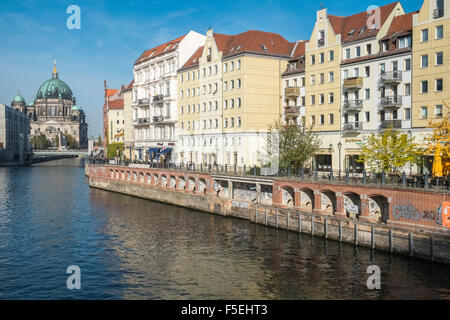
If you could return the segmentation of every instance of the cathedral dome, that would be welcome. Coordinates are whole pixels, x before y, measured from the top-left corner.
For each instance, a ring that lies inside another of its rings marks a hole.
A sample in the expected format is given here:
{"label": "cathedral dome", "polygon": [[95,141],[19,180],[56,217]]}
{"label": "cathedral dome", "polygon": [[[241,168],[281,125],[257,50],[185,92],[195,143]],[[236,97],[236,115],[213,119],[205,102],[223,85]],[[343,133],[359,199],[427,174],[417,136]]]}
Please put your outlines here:
{"label": "cathedral dome", "polygon": [[34,99],[31,99],[28,105],[29,106],[31,107],[34,106]]}
{"label": "cathedral dome", "polygon": [[70,109],[73,111],[78,111],[81,109],[76,105],[75,105]]}
{"label": "cathedral dome", "polygon": [[73,100],[73,95],[71,90],[69,86],[58,78],[58,73],[55,66],[53,73],[52,78],[44,82],[39,89],[36,96],[36,99],[56,99]]}
{"label": "cathedral dome", "polygon": [[25,98],[24,100],[23,96],[19,93],[14,97],[13,102],[21,102],[25,103]]}

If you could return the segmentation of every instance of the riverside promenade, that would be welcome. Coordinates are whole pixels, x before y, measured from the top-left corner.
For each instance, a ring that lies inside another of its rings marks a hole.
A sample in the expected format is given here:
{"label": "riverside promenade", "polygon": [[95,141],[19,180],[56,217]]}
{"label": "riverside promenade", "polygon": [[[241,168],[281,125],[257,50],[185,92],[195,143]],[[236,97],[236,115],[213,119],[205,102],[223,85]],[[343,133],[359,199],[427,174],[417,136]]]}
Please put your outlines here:
{"label": "riverside promenade", "polygon": [[420,188],[394,184],[378,185],[370,182],[366,183],[318,179],[304,176],[298,177],[268,177],[252,175],[251,171],[238,174],[228,171],[172,169],[150,168],[142,166],[96,165],[86,165],[86,173],[89,177],[89,185],[93,187],[220,215],[246,219],[259,224],[339,241],[418,258],[450,264],[450,236],[449,219],[446,208],[450,193],[446,188]]}

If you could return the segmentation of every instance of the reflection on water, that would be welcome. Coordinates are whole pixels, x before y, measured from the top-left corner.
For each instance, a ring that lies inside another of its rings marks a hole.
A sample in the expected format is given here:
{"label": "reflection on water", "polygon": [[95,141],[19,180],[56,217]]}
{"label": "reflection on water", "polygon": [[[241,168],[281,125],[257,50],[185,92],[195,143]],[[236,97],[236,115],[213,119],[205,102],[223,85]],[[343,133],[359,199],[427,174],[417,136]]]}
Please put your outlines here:
{"label": "reflection on water", "polygon": [[[450,270],[448,266],[386,254],[318,238],[258,226],[246,221],[217,216],[94,189],[88,188],[81,160],[71,159],[38,165],[32,168],[0,168],[0,298],[25,299],[31,298],[44,299],[263,299],[385,299],[450,298]],[[82,291],[67,291],[65,269],[72,264],[80,266],[82,274]],[[369,291],[366,286],[368,265],[378,264],[382,271],[382,291]]]}

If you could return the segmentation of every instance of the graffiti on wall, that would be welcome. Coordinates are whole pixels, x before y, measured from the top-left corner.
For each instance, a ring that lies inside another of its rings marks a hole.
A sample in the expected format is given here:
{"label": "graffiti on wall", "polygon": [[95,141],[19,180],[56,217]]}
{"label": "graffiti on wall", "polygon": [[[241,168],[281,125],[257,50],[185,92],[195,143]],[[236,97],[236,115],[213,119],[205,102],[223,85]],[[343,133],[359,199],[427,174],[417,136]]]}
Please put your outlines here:
{"label": "graffiti on wall", "polygon": [[428,210],[421,212],[413,205],[394,205],[392,212],[394,219],[398,220],[402,218],[407,220],[411,220],[416,221],[421,220],[436,221],[437,225],[442,225],[442,211],[439,207],[436,211]]}

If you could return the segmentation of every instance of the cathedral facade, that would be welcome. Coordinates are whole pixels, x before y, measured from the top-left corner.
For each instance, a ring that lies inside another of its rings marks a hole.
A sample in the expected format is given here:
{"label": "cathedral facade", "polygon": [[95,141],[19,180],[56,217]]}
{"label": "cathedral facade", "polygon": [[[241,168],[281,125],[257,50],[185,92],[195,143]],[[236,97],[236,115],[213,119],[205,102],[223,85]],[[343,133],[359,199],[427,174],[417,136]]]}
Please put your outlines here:
{"label": "cathedral facade", "polygon": [[67,142],[65,138],[69,135],[75,139],[79,149],[88,149],[88,127],[84,111],[76,104],[76,100],[69,86],[60,79],[55,65],[52,75],[52,78],[44,82],[40,87],[34,99],[27,104],[24,98],[19,93],[14,99],[12,103],[13,108],[27,114],[30,120],[31,132],[31,141],[33,141],[33,137],[44,135],[50,143],[49,147],[56,147],[65,146]]}

